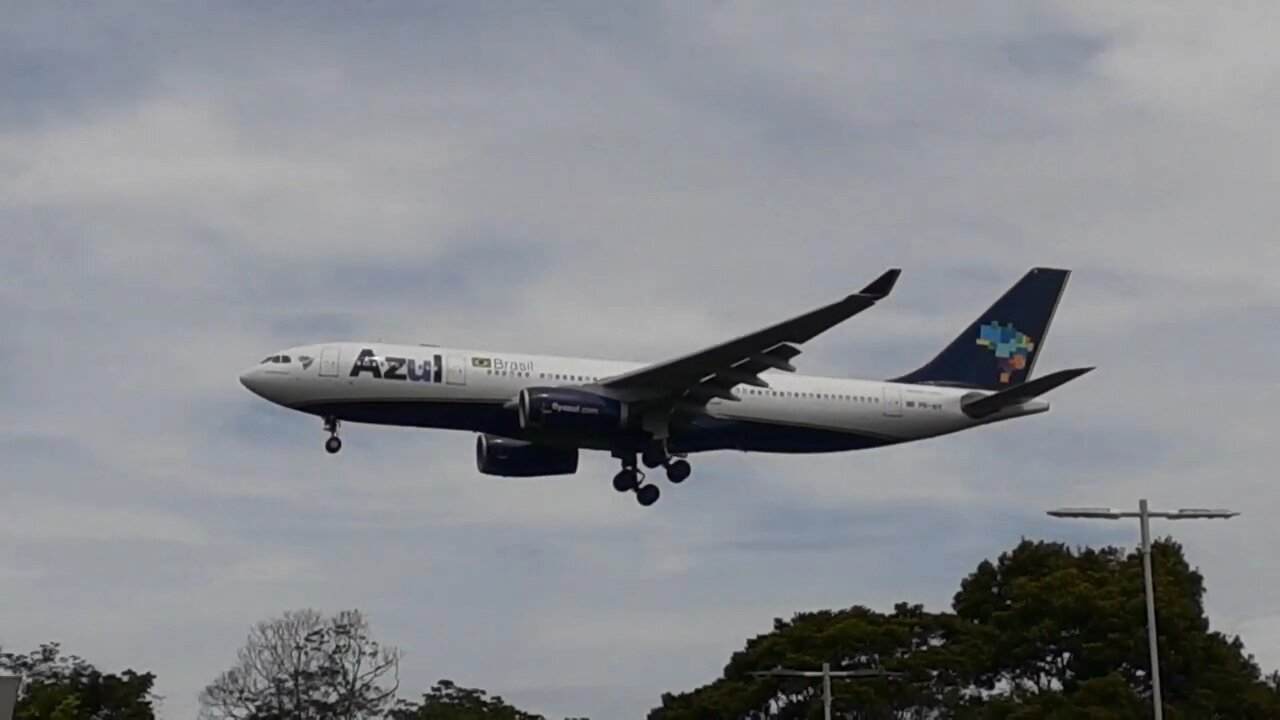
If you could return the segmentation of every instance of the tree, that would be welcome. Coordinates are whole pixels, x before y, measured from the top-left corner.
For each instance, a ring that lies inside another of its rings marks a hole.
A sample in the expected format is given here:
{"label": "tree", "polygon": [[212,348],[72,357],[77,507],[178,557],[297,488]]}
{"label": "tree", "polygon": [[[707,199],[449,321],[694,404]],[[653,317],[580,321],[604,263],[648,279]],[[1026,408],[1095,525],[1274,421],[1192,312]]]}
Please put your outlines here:
{"label": "tree", "polygon": [[[1008,687],[1005,695],[1028,702],[1042,695],[1057,694],[1070,699],[1098,689],[1098,681],[1113,676],[1124,683],[1135,698],[1149,704],[1148,651],[1141,554],[1114,548],[1072,550],[1062,544],[1025,541],[994,563],[985,562],[964,581],[952,604],[959,618],[990,630],[982,671],[973,678],[985,691]],[[1238,639],[1211,631],[1203,603],[1205,590],[1202,576],[1188,565],[1180,545],[1168,540],[1155,543],[1152,554],[1166,716],[1171,719],[1212,717],[1253,718],[1280,717],[1280,695],[1263,681],[1260,670]]]}
{"label": "tree", "polygon": [[388,720],[545,720],[542,716],[522,711],[508,704],[500,696],[488,696],[484,690],[461,687],[448,680],[440,680],[418,703],[402,701],[388,716]]}
{"label": "tree", "polygon": [[791,621],[775,620],[773,632],[748,641],[746,648],[732,656],[723,679],[686,695],[664,695],[662,706],[649,716],[663,720],[708,720],[712,718],[773,718],[789,720],[821,716],[820,687],[814,680],[789,678],[753,678],[749,673],[778,666],[815,669],[827,661],[835,668],[879,668],[907,674],[913,682],[876,679],[836,683],[837,707],[858,707],[869,713],[866,717],[938,717],[942,709],[956,706],[963,694],[964,678],[972,673],[967,656],[956,650],[967,644],[974,629],[950,615],[929,613],[920,606],[902,603],[888,615],[859,606],[840,611],[824,611],[797,614]]}
{"label": "tree", "polygon": [[355,720],[379,717],[392,703],[398,687],[399,649],[382,646],[371,638],[368,623],[357,610],[344,611],[329,619],[314,610],[299,610],[256,624],[237,655],[237,663],[204,689],[200,696],[201,716],[210,720]]}
{"label": "tree", "polygon": [[[879,668],[906,674],[902,681],[877,680],[836,683],[836,708],[842,718],[944,718],[1026,720],[1034,718],[1145,718],[1150,708],[1145,610],[1140,555],[1113,548],[1073,550],[1061,544],[1025,541],[993,562],[984,561],[962,582],[949,613],[929,613],[919,606],[900,604],[887,615],[864,608],[798,614],[790,621],[777,620],[773,632],[753,639],[731,659],[721,680],[685,694],[665,694],[650,720],[696,720],[725,717],[793,720],[821,717],[817,683],[787,679],[754,679],[746,673],[778,666],[815,668],[827,661],[840,668]],[[1156,544],[1153,555],[1166,715],[1171,720],[1220,717],[1247,719],[1280,718],[1280,672],[1265,678],[1240,641],[1210,630],[1203,606],[1203,577],[1188,565],[1178,544],[1165,540]]]}
{"label": "tree", "polygon": [[58,643],[50,643],[26,654],[0,653],[0,673],[23,676],[25,680],[15,713],[16,720],[87,720],[101,718],[116,720],[154,720],[151,692],[155,675],[126,670],[118,674],[102,672],[78,656],[63,655]]}

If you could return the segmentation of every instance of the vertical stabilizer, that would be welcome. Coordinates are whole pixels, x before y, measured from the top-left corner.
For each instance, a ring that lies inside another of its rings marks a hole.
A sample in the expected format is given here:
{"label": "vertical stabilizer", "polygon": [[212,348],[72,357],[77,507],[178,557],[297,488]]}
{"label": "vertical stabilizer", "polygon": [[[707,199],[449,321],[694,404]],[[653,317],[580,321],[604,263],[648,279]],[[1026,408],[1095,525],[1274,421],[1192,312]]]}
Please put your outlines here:
{"label": "vertical stabilizer", "polygon": [[932,360],[916,370],[891,381],[906,383],[935,384],[999,390],[1026,382],[1029,378],[1046,336],[1058,303],[1070,274],[1069,269],[1033,268]]}

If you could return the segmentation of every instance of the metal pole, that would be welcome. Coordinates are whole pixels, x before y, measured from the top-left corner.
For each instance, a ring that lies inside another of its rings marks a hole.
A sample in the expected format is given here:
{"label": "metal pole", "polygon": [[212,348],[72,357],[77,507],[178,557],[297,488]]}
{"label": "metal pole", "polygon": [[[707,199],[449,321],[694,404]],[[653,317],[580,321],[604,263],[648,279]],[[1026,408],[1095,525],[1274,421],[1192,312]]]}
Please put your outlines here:
{"label": "metal pole", "polygon": [[1148,501],[1141,498],[1139,508],[1141,531],[1145,591],[1150,657],[1152,695],[1155,720],[1163,720],[1163,714],[1158,649],[1158,637],[1154,595],[1148,508]]}
{"label": "metal pole", "polygon": [[832,698],[830,668],[829,663],[823,662],[823,692],[824,714],[824,720],[832,720]]}

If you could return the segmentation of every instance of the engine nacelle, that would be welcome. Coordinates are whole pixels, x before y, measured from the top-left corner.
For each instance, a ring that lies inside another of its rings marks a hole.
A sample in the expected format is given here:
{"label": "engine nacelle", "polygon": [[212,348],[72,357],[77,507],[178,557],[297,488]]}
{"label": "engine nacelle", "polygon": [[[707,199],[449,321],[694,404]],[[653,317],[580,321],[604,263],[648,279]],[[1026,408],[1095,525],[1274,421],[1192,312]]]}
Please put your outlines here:
{"label": "engine nacelle", "polygon": [[579,461],[579,451],[573,448],[565,449],[541,445],[497,436],[481,434],[477,439],[476,452],[477,469],[483,474],[509,477],[531,477],[572,474],[576,472]]}
{"label": "engine nacelle", "polygon": [[527,388],[521,391],[518,400],[520,425],[524,429],[586,433],[614,431],[624,427],[627,421],[627,406],[624,402],[583,390],[559,387]]}

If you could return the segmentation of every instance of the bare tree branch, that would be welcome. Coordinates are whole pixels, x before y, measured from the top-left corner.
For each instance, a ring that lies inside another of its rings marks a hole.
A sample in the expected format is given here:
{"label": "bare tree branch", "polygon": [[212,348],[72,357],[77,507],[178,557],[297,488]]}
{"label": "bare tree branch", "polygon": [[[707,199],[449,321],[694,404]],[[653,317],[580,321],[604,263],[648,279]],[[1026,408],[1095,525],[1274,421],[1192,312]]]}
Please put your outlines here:
{"label": "bare tree branch", "polygon": [[238,654],[235,666],[223,673],[200,694],[201,717],[207,720],[320,720],[364,720],[380,716],[390,706],[399,687],[398,666],[401,655],[399,649],[382,646],[371,637],[367,620],[355,609],[327,618],[313,610],[289,611],[281,617],[255,624]]}

